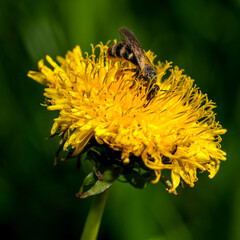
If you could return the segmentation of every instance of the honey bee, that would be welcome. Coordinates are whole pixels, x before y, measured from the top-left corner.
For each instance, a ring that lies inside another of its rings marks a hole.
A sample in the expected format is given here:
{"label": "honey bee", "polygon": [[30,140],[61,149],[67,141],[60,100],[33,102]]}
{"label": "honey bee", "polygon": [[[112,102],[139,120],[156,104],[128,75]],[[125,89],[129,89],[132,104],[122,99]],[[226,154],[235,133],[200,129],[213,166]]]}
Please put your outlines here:
{"label": "honey bee", "polygon": [[157,74],[155,69],[146,55],[141,46],[139,42],[131,31],[125,27],[121,27],[119,30],[120,35],[122,36],[124,40],[120,42],[114,44],[109,47],[107,52],[107,56],[109,59],[120,60],[118,61],[124,60],[128,61],[132,63],[137,66],[136,72],[136,76],[141,79],[145,82],[149,90],[147,96],[148,103],[152,100],[160,89],[158,85],[156,84],[157,80]]}

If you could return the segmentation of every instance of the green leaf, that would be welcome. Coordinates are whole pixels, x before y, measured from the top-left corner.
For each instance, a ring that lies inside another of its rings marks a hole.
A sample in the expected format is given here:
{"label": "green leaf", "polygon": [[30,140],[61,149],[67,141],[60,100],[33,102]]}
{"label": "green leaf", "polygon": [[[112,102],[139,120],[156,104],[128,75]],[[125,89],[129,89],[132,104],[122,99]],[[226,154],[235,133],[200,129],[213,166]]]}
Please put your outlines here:
{"label": "green leaf", "polygon": [[[102,193],[104,191],[110,187],[116,179],[120,176],[121,172],[120,168],[116,167],[112,167],[105,170],[102,175],[103,175],[103,180],[97,180],[91,188],[87,191],[83,193],[79,193],[78,192],[77,197],[83,198],[86,198],[90,196]],[[89,176],[89,181],[87,179],[86,182],[89,182],[92,180],[92,173],[91,173],[87,176]],[[85,181],[86,177],[84,180]]]}

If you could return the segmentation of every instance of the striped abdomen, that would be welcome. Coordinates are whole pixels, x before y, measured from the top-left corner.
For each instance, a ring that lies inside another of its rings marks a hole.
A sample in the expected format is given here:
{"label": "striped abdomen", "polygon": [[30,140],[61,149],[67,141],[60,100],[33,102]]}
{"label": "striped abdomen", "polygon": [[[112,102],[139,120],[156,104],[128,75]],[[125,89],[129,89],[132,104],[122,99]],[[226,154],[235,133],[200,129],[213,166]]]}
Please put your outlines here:
{"label": "striped abdomen", "polygon": [[108,48],[107,55],[108,58],[113,58],[121,60],[124,60],[122,59],[129,61],[135,65],[138,65],[136,58],[134,54],[129,46],[129,45],[124,42],[119,42],[112,45]]}

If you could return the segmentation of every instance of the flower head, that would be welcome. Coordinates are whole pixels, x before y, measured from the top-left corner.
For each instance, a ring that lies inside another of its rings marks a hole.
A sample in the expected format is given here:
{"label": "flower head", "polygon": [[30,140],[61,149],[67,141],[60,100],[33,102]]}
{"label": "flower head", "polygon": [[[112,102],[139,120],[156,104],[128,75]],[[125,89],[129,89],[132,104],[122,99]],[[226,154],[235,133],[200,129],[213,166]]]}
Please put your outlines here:
{"label": "flower head", "polygon": [[[46,59],[52,67],[47,67],[41,59],[38,64],[39,71],[30,71],[27,76],[46,86],[44,95],[47,100],[46,105],[48,110],[59,110],[59,116],[55,119],[51,131],[51,135],[58,133],[64,138],[63,150],[72,149],[71,156],[78,156],[90,141],[94,139],[98,146],[105,146],[119,154],[119,161],[123,168],[137,162],[144,170],[153,173],[152,183],[158,182],[161,176],[162,170],[167,169],[171,171],[172,186],[169,192],[174,192],[182,179],[192,187],[197,180],[197,169],[208,171],[210,179],[217,173],[221,160],[225,160],[225,154],[220,145],[221,139],[220,135],[226,132],[216,120],[213,110],[215,104],[194,85],[194,81],[183,73],[178,67],[172,67],[170,62],[159,63],[155,66],[157,73],[157,83],[160,89],[152,100],[146,105],[146,95],[149,90],[132,70],[137,67],[127,61],[113,61],[106,58],[107,45],[101,43],[92,48],[92,54],[83,55],[79,46],[68,52],[65,58],[57,57],[58,64],[47,55]],[[151,51],[146,53],[151,62],[155,57]]]}

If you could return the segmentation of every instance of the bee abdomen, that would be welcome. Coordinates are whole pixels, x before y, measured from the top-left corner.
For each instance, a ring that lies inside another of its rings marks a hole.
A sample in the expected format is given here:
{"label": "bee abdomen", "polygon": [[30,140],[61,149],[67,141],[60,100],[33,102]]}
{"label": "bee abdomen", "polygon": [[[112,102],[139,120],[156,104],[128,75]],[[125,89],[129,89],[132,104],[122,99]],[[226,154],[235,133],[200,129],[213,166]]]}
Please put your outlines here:
{"label": "bee abdomen", "polygon": [[108,48],[107,55],[109,58],[113,58],[122,59],[129,61],[136,65],[137,65],[137,61],[135,56],[128,44],[127,44],[124,42],[119,42],[112,45]]}
{"label": "bee abdomen", "polygon": [[[107,54],[109,58],[121,58],[121,56],[119,54],[119,48],[122,48],[122,42],[118,42],[120,43],[116,43],[112,45],[108,48]],[[118,52],[117,51],[118,48]]]}

